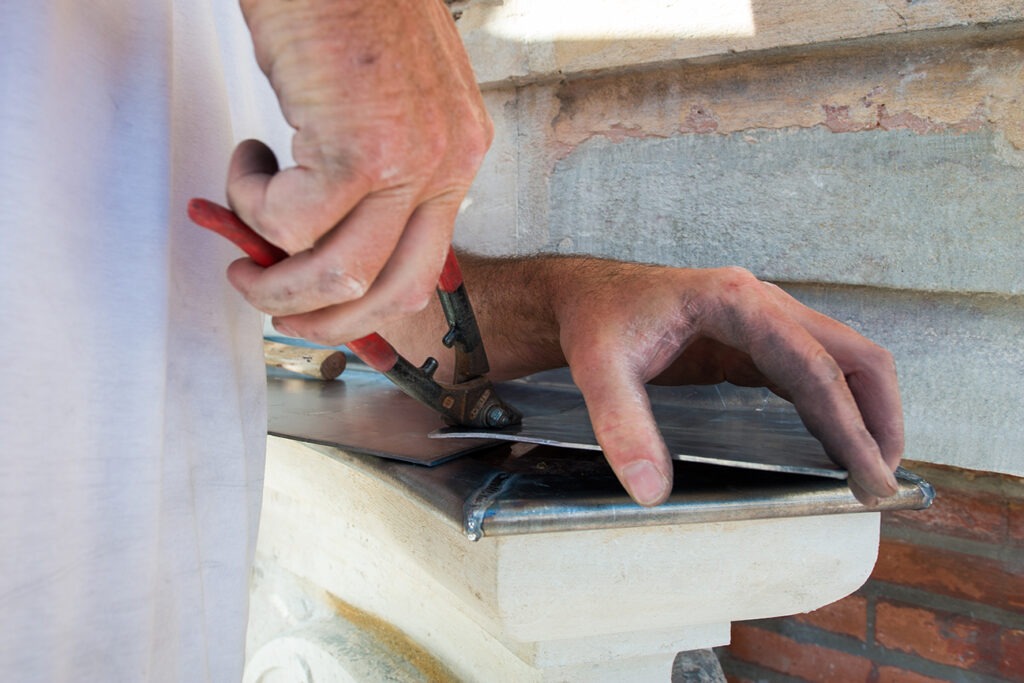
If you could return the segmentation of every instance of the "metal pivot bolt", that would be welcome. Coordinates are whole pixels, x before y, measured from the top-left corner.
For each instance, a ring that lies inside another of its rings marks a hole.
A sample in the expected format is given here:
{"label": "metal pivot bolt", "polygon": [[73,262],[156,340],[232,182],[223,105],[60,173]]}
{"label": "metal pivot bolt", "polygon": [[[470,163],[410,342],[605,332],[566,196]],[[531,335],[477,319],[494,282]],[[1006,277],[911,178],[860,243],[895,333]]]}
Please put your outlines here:
{"label": "metal pivot bolt", "polygon": [[492,406],[487,411],[485,419],[488,426],[492,428],[502,428],[510,425],[513,421],[513,416],[501,406]]}

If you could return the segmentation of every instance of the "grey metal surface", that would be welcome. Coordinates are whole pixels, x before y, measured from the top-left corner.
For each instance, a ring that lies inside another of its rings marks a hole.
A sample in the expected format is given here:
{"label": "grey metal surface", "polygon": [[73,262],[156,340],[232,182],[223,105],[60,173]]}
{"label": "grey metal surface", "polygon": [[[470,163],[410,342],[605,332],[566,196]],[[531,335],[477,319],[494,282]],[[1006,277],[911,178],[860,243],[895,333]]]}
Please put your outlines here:
{"label": "grey metal surface", "polygon": [[[331,382],[308,380],[274,368],[268,369],[269,431],[274,434],[388,458],[433,465],[503,440],[543,444],[599,451],[582,398],[563,370],[498,385],[501,396],[524,414],[522,425],[501,430],[474,430],[447,428],[441,418],[397,389],[387,379],[352,359],[342,377]],[[792,407],[766,390],[746,389],[725,384],[708,387],[649,387],[652,407],[671,454],[675,459],[753,469],[811,474],[844,479],[847,473],[827,458],[819,442],[806,431]]]}
{"label": "grey metal surface", "polygon": [[381,458],[367,458],[324,446],[314,447],[324,455],[388,483],[408,498],[415,499],[473,540],[483,537],[596,529],[730,521],[925,508],[930,505],[935,493],[928,483],[901,468],[896,475],[901,488],[896,495],[868,508],[857,501],[844,481],[831,478],[733,468],[681,461],[674,462],[675,489],[666,503],[654,508],[644,508],[631,502],[602,456],[594,451],[505,443],[429,468]]}
{"label": "grey metal surface", "polygon": [[[819,441],[809,434],[791,405],[763,390],[744,388],[724,384],[705,387],[649,387],[653,412],[672,457],[680,460],[751,469],[797,473],[845,479],[848,473],[827,457]],[[581,394],[560,372],[547,375],[547,381],[516,381],[499,385],[502,396],[525,414],[521,424],[503,429],[486,431],[461,427],[444,428],[430,435],[436,438],[489,438],[588,450],[600,450]]]}
{"label": "grey metal surface", "polygon": [[445,426],[440,416],[404,394],[383,376],[351,361],[339,379],[332,381],[311,380],[274,368],[268,368],[268,433],[311,443],[325,444],[355,452],[427,465],[432,465],[494,443],[490,440],[472,439],[464,442],[429,439],[426,434]]}
{"label": "grey metal surface", "polygon": [[[438,415],[401,393],[382,376],[355,364],[334,382],[314,381],[275,371],[269,375],[270,433],[311,443],[326,456],[379,478],[419,502],[473,539],[486,536],[846,513],[928,507],[934,494],[928,483],[904,471],[897,472],[900,493],[870,508],[860,504],[811,436],[806,433],[789,405],[765,392],[723,386],[676,389],[651,388],[652,404],[667,435],[678,433],[712,455],[698,453],[674,462],[675,487],[667,503],[646,509],[631,502],[599,451],[485,439],[430,438],[426,435],[444,425]],[[560,372],[498,386],[504,397],[523,411],[527,427],[539,417],[551,424],[579,424],[583,400]],[[729,468],[707,463],[711,460],[728,462]]]}

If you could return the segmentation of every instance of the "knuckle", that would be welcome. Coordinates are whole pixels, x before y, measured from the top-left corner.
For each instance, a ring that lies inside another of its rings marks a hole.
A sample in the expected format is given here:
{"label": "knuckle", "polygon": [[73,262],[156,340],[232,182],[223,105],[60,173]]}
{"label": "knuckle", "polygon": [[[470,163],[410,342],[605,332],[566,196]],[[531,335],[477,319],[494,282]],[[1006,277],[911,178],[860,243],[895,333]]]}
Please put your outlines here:
{"label": "knuckle", "polygon": [[845,382],[844,371],[826,349],[811,340],[796,344],[792,339],[772,338],[766,343],[767,350],[762,357],[767,362],[767,366],[777,372],[786,390],[806,398],[817,397],[813,400],[823,400]]}
{"label": "knuckle", "polygon": [[897,373],[897,364],[894,355],[886,348],[864,337],[859,337],[855,353],[848,364],[850,373],[855,375],[862,373],[874,377],[881,377],[886,376],[895,377]]}
{"label": "knuckle", "polygon": [[811,357],[812,367],[818,368],[818,373],[822,379],[829,383],[834,382],[845,381],[845,376],[836,359],[826,350],[820,346],[813,351]]}
{"label": "knuckle", "polygon": [[323,145],[306,163],[310,168],[318,169],[320,190],[326,196],[330,196],[346,186],[356,184],[376,185],[390,170],[401,153],[395,140],[383,136],[376,139],[369,139],[359,136],[353,136],[343,140],[333,140]]}
{"label": "knuckle", "polygon": [[828,385],[833,385],[838,382],[845,381],[845,376],[842,369],[834,358],[823,348],[819,346],[810,352],[808,360],[808,365],[811,375],[815,377],[822,383]]}
{"label": "knuckle", "polygon": [[895,375],[897,370],[897,363],[894,354],[886,348],[873,342],[869,342],[869,356],[872,364],[887,373]]}
{"label": "knuckle", "polygon": [[756,297],[763,294],[759,280],[747,269],[735,265],[705,270],[706,279],[701,287],[697,288],[688,299],[688,313],[693,319],[715,327],[721,327],[737,339],[745,339],[750,336],[748,328],[752,322],[748,319],[751,311],[756,309]]}
{"label": "knuckle", "polygon": [[701,289],[698,293],[703,307],[721,308],[734,309],[749,298],[752,291],[760,291],[760,281],[747,269],[737,266],[725,266],[708,270],[708,286]]}
{"label": "knuckle", "polygon": [[493,129],[489,129],[478,131],[476,135],[472,135],[465,141],[463,149],[465,168],[468,173],[475,174],[482,164],[490,147],[493,136]]}
{"label": "knuckle", "polygon": [[738,266],[726,266],[715,270],[721,286],[730,290],[737,291],[760,285],[761,284],[757,277],[750,271],[745,268]]}
{"label": "knuckle", "polygon": [[412,280],[406,282],[404,287],[395,290],[391,296],[389,308],[397,317],[405,317],[419,312],[426,308],[432,300],[436,291],[437,281],[432,271],[416,273]]}
{"label": "knuckle", "polygon": [[467,155],[471,158],[482,161],[493,141],[494,137],[494,127],[489,117],[486,117],[481,126],[473,130],[470,134],[466,136],[465,145]]}
{"label": "knuckle", "polygon": [[450,168],[455,177],[465,180],[473,178],[481,166],[491,145],[494,135],[493,125],[488,117],[459,129],[442,152],[446,157]]}

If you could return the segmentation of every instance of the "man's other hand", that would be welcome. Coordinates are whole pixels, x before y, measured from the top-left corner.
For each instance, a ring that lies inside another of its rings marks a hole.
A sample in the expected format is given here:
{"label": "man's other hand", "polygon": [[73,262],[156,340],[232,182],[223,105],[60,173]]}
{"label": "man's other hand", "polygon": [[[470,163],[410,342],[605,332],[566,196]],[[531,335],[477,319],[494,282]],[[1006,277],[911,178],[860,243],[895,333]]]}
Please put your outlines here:
{"label": "man's other hand", "polygon": [[672,470],[669,455],[652,416],[644,384],[707,384],[725,381],[744,386],[766,386],[793,403],[809,431],[821,441],[829,457],[849,470],[851,489],[863,503],[895,494],[897,485],[893,473],[903,453],[903,418],[894,361],[888,352],[846,326],[804,306],[775,285],[761,281],[743,269],[682,269],[622,264],[597,260],[580,260],[558,288],[554,306],[563,353],[584,396],[597,437],[613,469],[637,502],[650,506],[664,501],[671,491]]}

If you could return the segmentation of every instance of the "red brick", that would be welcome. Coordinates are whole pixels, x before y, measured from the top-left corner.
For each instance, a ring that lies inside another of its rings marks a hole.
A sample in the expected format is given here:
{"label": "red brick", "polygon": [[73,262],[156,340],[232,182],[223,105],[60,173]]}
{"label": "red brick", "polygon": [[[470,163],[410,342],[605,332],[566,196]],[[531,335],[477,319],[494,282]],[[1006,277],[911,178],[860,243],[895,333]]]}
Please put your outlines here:
{"label": "red brick", "polygon": [[792,617],[796,621],[804,623],[832,632],[856,638],[862,642],[866,640],[867,620],[867,599],[858,595],[852,595],[844,599],[809,613]]}
{"label": "red brick", "polygon": [[984,471],[966,469],[911,460],[904,460],[903,465],[927,480],[937,489],[946,490],[957,490],[979,492],[985,491],[1006,499],[1024,501],[1024,477]]}
{"label": "red brick", "polygon": [[878,560],[871,579],[899,584],[958,598],[994,605],[1007,610],[1024,612],[1024,573],[996,560],[929,547],[924,547],[885,538],[881,544]]}
{"label": "red brick", "polygon": [[1024,680],[1024,630],[1008,629],[1001,636],[1001,656],[999,664],[999,674],[1010,680],[1020,681]]}
{"label": "red brick", "polygon": [[1007,536],[1009,505],[1006,501],[985,492],[971,492],[939,487],[934,504],[927,510],[899,511],[883,516],[883,535],[887,528],[904,528],[942,534],[954,537],[996,544],[1005,543]]}
{"label": "red brick", "polygon": [[878,677],[876,683],[948,683],[943,679],[937,679],[903,669],[889,666],[883,666],[878,669]]}
{"label": "red brick", "polygon": [[952,613],[939,612],[915,606],[905,605],[881,600],[875,607],[876,622],[875,637],[878,644],[889,649],[915,655],[943,664],[982,673],[997,673],[999,659],[1001,627],[995,624]]}
{"label": "red brick", "polygon": [[873,668],[872,662],[862,657],[812,644],[800,643],[780,634],[744,624],[734,624],[732,630],[732,643],[729,647],[729,652],[734,658],[813,683],[848,683],[868,680]]}
{"label": "red brick", "polygon": [[1024,502],[1012,502],[1009,504],[1008,521],[1008,536],[1011,543],[1017,546],[1024,546]]}

